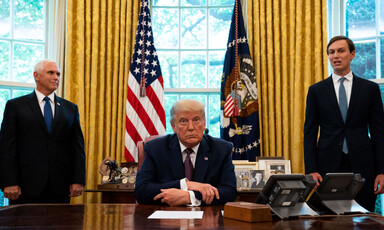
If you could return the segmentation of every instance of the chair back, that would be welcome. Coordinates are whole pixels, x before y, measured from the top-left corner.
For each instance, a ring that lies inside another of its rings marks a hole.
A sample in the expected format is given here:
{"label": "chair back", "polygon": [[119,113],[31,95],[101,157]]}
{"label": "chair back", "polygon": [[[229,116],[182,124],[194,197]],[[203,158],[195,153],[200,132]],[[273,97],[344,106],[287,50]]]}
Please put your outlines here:
{"label": "chair back", "polygon": [[137,144],[138,154],[138,159],[137,170],[139,171],[143,162],[145,155],[144,148],[144,144],[149,141],[157,138],[162,136],[164,135],[152,135],[154,136],[149,136],[144,139],[143,141],[139,141]]}

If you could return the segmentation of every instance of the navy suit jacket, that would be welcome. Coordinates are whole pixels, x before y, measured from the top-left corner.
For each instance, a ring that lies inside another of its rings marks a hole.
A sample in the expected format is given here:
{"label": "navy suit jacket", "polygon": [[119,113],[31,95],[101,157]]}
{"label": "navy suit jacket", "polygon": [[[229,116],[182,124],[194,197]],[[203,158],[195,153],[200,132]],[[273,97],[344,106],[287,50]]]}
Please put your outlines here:
{"label": "navy suit jacket", "polygon": [[[155,196],[161,193],[160,189],[176,188],[180,190],[180,180],[185,178],[184,167],[179,141],[177,134],[172,134],[152,140],[146,143],[144,147],[145,151],[145,157],[141,168],[137,174],[135,190],[135,194],[137,202],[143,204],[156,203],[160,204],[162,202],[153,200]],[[208,183],[218,189],[220,198],[218,201],[215,197],[212,204],[223,204],[235,200],[237,196],[235,174],[231,156],[233,144],[221,139],[215,138],[208,135],[204,135],[198,150],[195,165],[193,181],[204,183]],[[195,191],[196,198],[200,200],[203,199],[201,193]]]}
{"label": "navy suit jacket", "polygon": [[38,103],[35,92],[30,93],[32,94],[9,100],[6,105],[0,133],[0,188],[17,185],[21,186],[21,192],[24,197],[34,197],[38,196],[49,182],[54,195],[64,196],[69,194],[69,185],[76,183],[85,185],[85,164],[84,141],[80,125],[79,118],[78,109],[76,105],[55,95],[55,110],[51,133],[47,131],[42,112]]}
{"label": "navy suit jacket", "polygon": [[[304,130],[304,145],[305,167],[306,173],[318,172],[323,176],[329,172],[339,172],[340,168],[342,148],[344,137],[346,138],[352,168],[355,173],[360,173],[365,179],[374,180],[377,174],[384,173],[384,119],[383,106],[379,88],[377,84],[371,81],[353,75],[353,81],[350,101],[347,114],[346,123],[344,124],[337,100],[332,77],[330,77],[309,87],[307,98],[306,112]],[[320,135],[318,139],[318,132],[320,128]]]}

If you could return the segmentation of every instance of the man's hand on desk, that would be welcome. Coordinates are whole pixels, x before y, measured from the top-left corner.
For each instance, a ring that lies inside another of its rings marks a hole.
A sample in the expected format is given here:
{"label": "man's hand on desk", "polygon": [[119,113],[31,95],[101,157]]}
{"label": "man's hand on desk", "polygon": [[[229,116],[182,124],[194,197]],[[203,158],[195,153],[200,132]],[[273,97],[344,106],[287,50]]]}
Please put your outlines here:
{"label": "man's hand on desk", "polygon": [[211,204],[215,196],[216,196],[216,199],[219,199],[219,194],[217,188],[211,185],[206,183],[202,183],[191,181],[186,181],[188,190],[191,190],[200,192],[202,195],[202,200],[207,204]]}
{"label": "man's hand on desk", "polygon": [[179,189],[172,188],[170,189],[161,189],[161,193],[154,197],[154,200],[158,200],[160,199],[162,203],[165,203],[171,206],[176,206],[189,204],[190,202],[190,196],[188,191],[186,191]]}

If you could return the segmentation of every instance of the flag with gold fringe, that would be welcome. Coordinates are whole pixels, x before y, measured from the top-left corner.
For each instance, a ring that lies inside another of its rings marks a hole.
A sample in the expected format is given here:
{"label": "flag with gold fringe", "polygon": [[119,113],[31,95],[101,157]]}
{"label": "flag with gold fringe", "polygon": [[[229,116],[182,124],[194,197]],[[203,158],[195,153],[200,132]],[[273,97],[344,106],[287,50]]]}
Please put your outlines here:
{"label": "flag with gold fringe", "polygon": [[245,30],[241,7],[240,0],[235,0],[235,4],[232,19],[225,58],[221,86],[221,138],[234,143],[234,148],[232,158],[235,160],[243,160],[256,161],[256,156],[260,156],[260,134],[259,129],[258,98],[255,72],[249,49],[247,37]]}

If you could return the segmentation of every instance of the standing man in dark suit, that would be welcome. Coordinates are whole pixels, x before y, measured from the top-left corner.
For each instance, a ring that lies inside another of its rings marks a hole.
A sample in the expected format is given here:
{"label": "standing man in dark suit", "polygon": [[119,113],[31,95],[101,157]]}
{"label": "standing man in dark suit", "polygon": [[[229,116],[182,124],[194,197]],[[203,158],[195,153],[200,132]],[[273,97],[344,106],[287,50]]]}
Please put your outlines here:
{"label": "standing man in dark suit", "polygon": [[78,109],[76,105],[55,95],[55,91],[59,85],[60,71],[56,63],[49,60],[42,60],[35,65],[33,76],[36,83],[36,89],[31,94],[10,100],[6,104],[0,135],[0,188],[4,191],[4,196],[10,200],[10,204],[35,203],[69,203],[71,198],[82,194],[85,183],[85,162],[84,141],[79,120]]}
{"label": "standing man in dark suit", "polygon": [[236,200],[237,195],[235,174],[231,156],[233,145],[226,141],[203,134],[206,126],[205,119],[204,105],[196,100],[180,100],[175,103],[171,110],[171,125],[175,134],[162,137],[147,142],[144,147],[145,153],[145,158],[136,178],[135,195],[138,202],[143,204],[156,203],[164,203],[171,206],[184,205],[190,205],[194,206],[214,204],[224,204],[227,202]]}
{"label": "standing man in dark suit", "polygon": [[[313,176],[318,185],[326,173],[337,172],[347,172],[360,173],[366,181],[362,189],[355,199],[363,207],[370,211],[374,211],[376,196],[384,192],[384,112],[379,87],[376,83],[358,77],[351,72],[350,64],[355,56],[355,47],[352,41],[344,36],[336,36],[329,41],[327,48],[327,53],[334,73],[328,78],[311,86],[308,91],[304,132],[304,145],[305,171]],[[319,128],[321,133],[318,138]]]}

